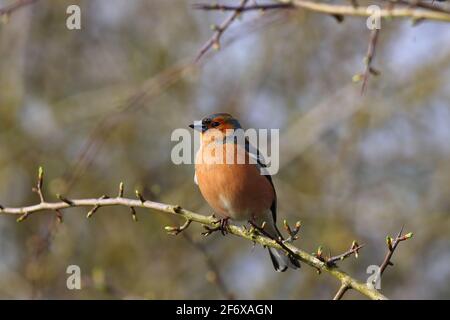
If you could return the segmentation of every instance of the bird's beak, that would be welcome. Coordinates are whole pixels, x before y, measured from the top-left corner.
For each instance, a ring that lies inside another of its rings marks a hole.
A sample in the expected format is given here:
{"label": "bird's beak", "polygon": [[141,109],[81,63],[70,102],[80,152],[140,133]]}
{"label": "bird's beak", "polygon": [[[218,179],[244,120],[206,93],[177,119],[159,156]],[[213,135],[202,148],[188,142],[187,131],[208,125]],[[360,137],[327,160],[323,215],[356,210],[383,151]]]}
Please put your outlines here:
{"label": "bird's beak", "polygon": [[189,127],[193,129],[203,133],[204,132],[207,130],[207,126],[204,124],[200,122],[192,124],[189,125]]}

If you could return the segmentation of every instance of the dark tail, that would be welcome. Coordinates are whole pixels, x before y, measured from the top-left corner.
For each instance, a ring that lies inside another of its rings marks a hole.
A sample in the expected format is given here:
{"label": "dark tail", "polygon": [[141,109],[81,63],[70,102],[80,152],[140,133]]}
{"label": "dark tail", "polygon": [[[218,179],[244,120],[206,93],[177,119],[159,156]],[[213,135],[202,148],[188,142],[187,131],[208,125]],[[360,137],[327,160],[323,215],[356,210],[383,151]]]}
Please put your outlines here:
{"label": "dark tail", "polygon": [[283,272],[287,270],[287,268],[290,268],[295,269],[300,268],[300,262],[296,259],[295,258],[285,254],[283,250],[270,247],[271,248],[268,248],[271,259],[274,267],[277,272]]}

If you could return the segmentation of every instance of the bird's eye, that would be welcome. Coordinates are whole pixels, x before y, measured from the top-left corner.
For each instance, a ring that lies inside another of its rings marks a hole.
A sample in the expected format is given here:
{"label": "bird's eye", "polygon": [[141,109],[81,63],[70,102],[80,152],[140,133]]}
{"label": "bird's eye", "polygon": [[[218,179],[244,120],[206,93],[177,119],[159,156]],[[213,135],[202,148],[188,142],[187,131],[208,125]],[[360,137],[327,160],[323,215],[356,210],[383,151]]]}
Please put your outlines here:
{"label": "bird's eye", "polygon": [[220,125],[220,122],[215,121],[211,123],[211,127],[216,127]]}

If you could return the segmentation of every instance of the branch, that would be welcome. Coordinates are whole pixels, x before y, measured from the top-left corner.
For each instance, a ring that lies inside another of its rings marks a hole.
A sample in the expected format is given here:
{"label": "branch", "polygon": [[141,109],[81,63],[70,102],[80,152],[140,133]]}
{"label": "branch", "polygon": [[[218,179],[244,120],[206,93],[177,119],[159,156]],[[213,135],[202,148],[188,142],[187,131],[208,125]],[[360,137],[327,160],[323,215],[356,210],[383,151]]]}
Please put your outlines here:
{"label": "branch", "polygon": [[387,252],[383,261],[378,270],[377,277],[373,280],[372,285],[376,284],[380,281],[382,276],[384,272],[388,266],[393,266],[392,259],[392,257],[394,253],[400,242],[406,241],[407,240],[413,237],[413,233],[411,232],[408,233],[403,235],[403,226],[401,229],[395,238],[395,239],[389,236],[386,237],[386,243],[388,248],[388,252]]}
{"label": "branch", "polygon": [[373,67],[372,64],[375,54],[376,47],[380,31],[380,29],[374,29],[371,31],[369,43],[366,55],[364,59],[365,69],[364,73],[361,75],[356,75],[353,80],[358,82],[362,76],[361,93],[364,93],[370,75],[378,76],[380,72]]}
{"label": "branch", "polygon": [[222,22],[221,26],[213,25],[214,34],[212,36],[204,45],[200,50],[195,59],[195,62],[198,62],[204,55],[208,51],[212,48],[219,50],[220,48],[220,40],[223,34],[229,27],[239,15],[249,0],[241,0],[240,4],[228,18]]}
{"label": "branch", "polygon": [[[367,6],[358,6],[353,4],[347,5],[332,4],[305,0],[278,0],[279,3],[271,4],[263,4],[247,6],[241,4],[236,6],[217,4],[195,4],[193,8],[198,9],[212,11],[234,11],[234,14],[238,14],[244,11],[258,10],[285,9],[299,8],[318,13],[327,14],[334,16],[347,16],[368,17],[373,15],[372,10],[367,10]],[[398,6],[380,9],[379,13],[381,18],[410,18],[416,20],[424,20],[424,19],[447,22],[450,22],[450,12],[444,8],[418,1],[414,2],[405,0],[385,0]]]}
{"label": "branch", "polygon": [[386,239],[387,244],[388,248],[388,251],[380,267],[379,274],[380,278],[388,266],[393,265],[391,261],[393,255],[396,249],[400,242],[407,240],[411,238],[412,238],[413,234],[410,232],[404,235],[402,235],[403,231],[403,226],[394,240],[389,235]]}
{"label": "branch", "polygon": [[210,11],[235,11],[239,12],[260,10],[262,11],[280,9],[292,9],[296,7],[293,4],[289,3],[281,3],[261,4],[257,4],[249,5],[244,7],[242,6],[215,4],[205,4],[199,3],[193,5],[193,9],[199,10]]}
{"label": "branch", "polygon": [[334,297],[333,300],[340,300],[343,296],[350,288],[347,284],[343,283]]}
{"label": "branch", "polygon": [[[365,6],[341,5],[316,2],[304,0],[291,0],[293,1],[278,0],[281,2],[285,2],[290,3],[299,8],[320,13],[344,16],[351,16],[368,17],[373,15],[372,11],[367,9]],[[415,20],[421,20],[425,19],[446,22],[450,22],[450,13],[441,8],[437,10],[433,9],[416,8],[412,7],[412,3],[408,3],[408,6],[402,6],[391,8],[381,8],[378,15],[382,18],[411,18]],[[401,3],[399,0],[397,3]]]}
{"label": "branch", "polygon": [[[185,219],[184,229],[188,227],[193,221],[207,227],[213,228],[217,227],[217,219],[212,216],[206,216],[184,209],[177,205],[172,205],[150,201],[143,198],[138,191],[136,192],[138,199],[123,198],[123,184],[121,183],[119,187],[119,192],[117,197],[111,198],[104,196],[100,198],[80,199],[70,199],[60,196],[61,201],[57,202],[49,202],[44,199],[39,204],[21,207],[4,207],[0,205],[0,215],[14,215],[19,216],[18,222],[24,221],[29,215],[50,211],[60,212],[60,211],[68,208],[83,207],[90,207],[97,208],[95,211],[103,207],[112,206],[122,206],[127,207],[134,212],[134,208],[145,208],[181,217]],[[260,233],[256,233],[243,227],[239,227],[234,225],[227,225],[228,232],[232,234],[266,247],[270,247],[285,250],[286,254],[291,254],[304,263],[319,270],[330,274],[341,281],[340,282],[368,297],[377,300],[388,299],[376,290],[355,279],[335,266],[331,266],[327,263],[308,253],[288,243],[282,242],[277,239],[272,239]],[[165,227],[169,233],[179,229],[179,227]],[[44,178],[40,168],[38,176],[38,181]]]}
{"label": "branch", "polygon": [[359,245],[356,241],[353,241],[352,245],[349,250],[339,255],[331,257],[325,260],[329,266],[333,266],[337,263],[335,262],[341,261],[353,255],[357,258],[358,258],[359,250],[365,246],[365,244],[363,244]]}
{"label": "branch", "polygon": [[[364,244],[360,245],[355,241],[353,241],[351,246],[350,249],[342,254],[326,259],[327,264],[331,266],[335,265],[336,262],[339,261],[343,260],[353,255],[357,258],[358,258],[359,251],[362,247],[366,246]],[[340,287],[338,291],[335,295],[333,299],[334,300],[340,300],[344,295],[351,287],[346,282],[342,282]],[[318,254],[315,255],[318,255],[321,253],[321,249],[319,248]]]}
{"label": "branch", "polygon": [[432,3],[428,3],[418,0],[411,0],[413,1],[405,0],[384,0],[394,4],[402,4],[410,7],[414,7],[421,8],[444,13],[450,14],[450,11],[440,6],[437,6],[434,2],[434,0]]}

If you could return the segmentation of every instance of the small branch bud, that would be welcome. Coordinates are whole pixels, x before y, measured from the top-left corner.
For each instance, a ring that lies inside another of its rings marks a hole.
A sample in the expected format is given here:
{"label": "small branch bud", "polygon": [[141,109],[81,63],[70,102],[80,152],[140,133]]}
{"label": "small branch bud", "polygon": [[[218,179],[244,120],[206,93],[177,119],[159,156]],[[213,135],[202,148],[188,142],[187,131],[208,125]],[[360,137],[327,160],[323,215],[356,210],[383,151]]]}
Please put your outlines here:
{"label": "small branch bud", "polygon": [[38,170],[38,183],[37,185],[38,189],[41,189],[43,184],[44,171],[42,166],[40,166]]}
{"label": "small branch bud", "polygon": [[410,232],[406,234],[402,237],[402,240],[406,240],[411,238],[413,237],[413,233],[411,232]]}
{"label": "small branch bud", "polygon": [[292,238],[293,234],[293,233],[286,219],[285,221],[284,219],[283,224],[285,229]]}
{"label": "small branch bud", "polygon": [[143,197],[141,193],[136,189],[135,191],[136,197],[142,202],[140,203],[144,203],[146,201]]}
{"label": "small branch bud", "polygon": [[169,226],[165,226],[164,229],[169,233],[174,232],[178,227]]}
{"label": "small branch bud", "polygon": [[315,256],[320,260],[323,260],[323,251],[322,246],[319,246],[316,253],[315,252]]}
{"label": "small branch bud", "polygon": [[16,221],[19,222],[23,222],[29,215],[28,211],[27,213],[26,211],[24,214],[19,217]]}
{"label": "small branch bud", "polygon": [[133,221],[137,222],[137,218],[136,211],[134,207],[130,207],[130,209]]}
{"label": "small branch bud", "polygon": [[216,40],[213,44],[212,47],[214,50],[219,51],[221,47],[220,44],[220,42]]}
{"label": "small branch bud", "polygon": [[88,218],[88,219],[92,217],[92,216],[100,207],[101,206],[97,205],[95,206],[87,213],[86,218]]}
{"label": "small branch bud", "polygon": [[357,82],[361,81],[363,79],[363,75],[359,74],[356,74],[352,76],[352,82],[356,83]]}
{"label": "small branch bud", "polygon": [[122,198],[124,193],[124,184],[125,183],[121,182],[120,181],[119,188],[118,198]]}
{"label": "small branch bud", "polygon": [[393,249],[392,243],[393,241],[392,237],[388,236],[386,237],[386,241],[389,251],[392,251]]}

